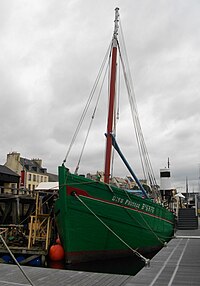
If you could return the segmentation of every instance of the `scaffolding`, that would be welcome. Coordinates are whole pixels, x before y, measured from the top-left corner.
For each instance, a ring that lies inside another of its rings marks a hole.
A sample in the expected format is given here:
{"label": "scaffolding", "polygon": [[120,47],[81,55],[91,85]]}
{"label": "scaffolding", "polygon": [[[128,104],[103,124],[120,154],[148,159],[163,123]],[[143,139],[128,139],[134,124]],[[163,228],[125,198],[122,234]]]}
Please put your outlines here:
{"label": "scaffolding", "polygon": [[42,202],[38,192],[36,195],[36,208],[35,215],[31,215],[30,217],[29,230],[28,244],[28,248],[29,250],[32,246],[36,246],[39,244],[44,243],[45,250],[47,250],[50,244],[51,233],[52,225],[52,220],[51,215],[50,213],[46,214],[43,213]]}

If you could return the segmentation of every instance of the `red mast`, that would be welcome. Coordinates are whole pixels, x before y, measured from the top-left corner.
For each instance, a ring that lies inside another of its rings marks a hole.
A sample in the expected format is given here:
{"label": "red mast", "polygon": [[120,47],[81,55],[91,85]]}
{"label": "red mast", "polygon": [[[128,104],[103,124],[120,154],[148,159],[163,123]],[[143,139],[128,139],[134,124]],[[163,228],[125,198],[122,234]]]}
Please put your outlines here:
{"label": "red mast", "polygon": [[105,183],[109,183],[110,173],[111,157],[112,147],[112,139],[110,135],[113,131],[114,108],[115,96],[116,75],[117,54],[117,42],[119,15],[119,8],[115,8],[115,24],[113,37],[112,44],[112,59],[111,68],[110,89],[109,106],[108,113],[107,132],[106,153],[105,162],[104,181]]}

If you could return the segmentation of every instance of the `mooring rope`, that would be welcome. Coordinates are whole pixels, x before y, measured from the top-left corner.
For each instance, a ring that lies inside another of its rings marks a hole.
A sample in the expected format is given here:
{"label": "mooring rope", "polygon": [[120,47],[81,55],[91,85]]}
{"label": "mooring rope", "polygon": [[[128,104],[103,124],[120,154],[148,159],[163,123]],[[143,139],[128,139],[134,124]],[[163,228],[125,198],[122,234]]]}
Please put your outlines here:
{"label": "mooring rope", "polygon": [[[162,246],[166,246],[165,240],[160,237],[155,233],[146,220],[142,214],[138,212],[140,216],[145,223],[147,227],[148,229],[149,227],[149,229],[158,240],[160,242],[164,245]],[[125,189],[124,191],[130,201],[132,202],[132,200],[127,191]],[[134,219],[136,218],[133,218],[131,214],[129,213],[127,209],[126,210],[132,219]],[[143,224],[138,220],[136,221],[142,226]],[[164,237],[167,238],[171,238],[169,237]],[[137,209],[136,211],[138,211]]]}
{"label": "mooring rope", "polygon": [[1,234],[0,233],[0,237],[4,245],[8,251],[12,258],[19,268],[22,273],[28,281],[29,281],[30,285],[35,286],[31,280],[24,271],[18,262],[8,246],[3,238]]}
{"label": "mooring rope", "polygon": [[[145,219],[142,214],[139,213],[141,217],[145,223],[147,227],[153,234],[158,240],[159,241],[161,242],[163,246],[167,246],[166,245],[165,239],[163,239],[156,234]],[[83,182],[71,183],[71,185],[75,185],[90,184],[94,184],[94,183],[96,184],[100,182],[96,181],[92,181],[90,182]],[[130,201],[132,201],[131,198],[126,190],[124,190],[125,193]],[[110,185],[108,183],[107,185],[108,187],[111,192],[114,193],[114,192]],[[142,222],[141,224],[137,219],[137,221],[142,227]],[[173,236],[171,237],[164,237],[167,238],[173,238]],[[130,213],[128,212],[132,219],[134,218],[130,215]],[[134,210],[137,211],[138,213],[138,210]]]}
{"label": "mooring rope", "polygon": [[[153,230],[145,219],[143,215],[139,213],[137,209],[134,210],[137,211],[142,219],[145,223],[147,227],[153,234],[157,239],[163,246],[166,246],[166,243],[164,238],[168,238],[173,238],[175,236],[171,236],[169,237],[165,236],[163,239],[163,237],[158,236]],[[86,185],[89,184],[97,184],[100,182],[93,180],[89,181],[91,182],[73,182],[70,184],[68,182],[68,185],[79,185],[86,184]],[[122,189],[130,201],[132,201],[132,200],[128,192],[127,191],[127,190]],[[110,184],[107,184],[108,189],[113,193],[114,193],[114,191],[111,187]],[[129,212],[124,208],[129,214],[131,218],[135,220],[135,218],[133,218]],[[138,220],[136,221],[142,226],[143,224]]]}
{"label": "mooring rope", "polygon": [[[169,236],[171,237],[166,236],[162,237],[158,236],[153,230],[145,219],[143,215],[136,209],[134,210],[137,211],[142,219],[145,223],[147,227],[153,234],[157,239],[163,246],[166,246],[165,238],[170,238],[168,239],[175,237],[173,236]],[[100,182],[93,180],[89,181],[91,182],[76,182],[68,183],[68,185],[73,185],[71,186],[78,185],[76,186],[84,184],[86,185],[93,184],[97,184]],[[122,189],[130,201],[132,201],[131,197],[130,196],[126,190]],[[111,187],[110,184],[106,184],[109,190],[113,193],[114,193],[114,191]],[[129,214],[131,218],[135,220],[136,219],[132,217],[128,211],[124,208]],[[136,221],[142,226],[143,224],[138,220]],[[62,186],[66,185],[66,183],[62,185]]]}
{"label": "mooring rope", "polygon": [[115,236],[125,245],[135,254],[145,262],[145,265],[149,266],[150,264],[150,259],[145,258],[144,256],[140,254],[137,250],[134,249],[128,244],[117,234],[99,217],[89,208],[85,202],[83,202],[79,196],[75,193],[74,192],[74,196],[89,210],[103,225]]}

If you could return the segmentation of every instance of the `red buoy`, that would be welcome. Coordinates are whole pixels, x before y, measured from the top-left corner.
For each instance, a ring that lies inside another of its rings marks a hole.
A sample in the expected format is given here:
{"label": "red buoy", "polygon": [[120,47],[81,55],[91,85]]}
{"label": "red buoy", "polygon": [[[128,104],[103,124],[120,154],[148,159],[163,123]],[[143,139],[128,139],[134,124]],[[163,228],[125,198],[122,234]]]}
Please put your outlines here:
{"label": "red buoy", "polygon": [[53,261],[60,261],[64,259],[65,255],[64,250],[62,246],[63,245],[58,244],[54,244],[56,245],[52,245],[50,248],[49,253],[49,258]]}

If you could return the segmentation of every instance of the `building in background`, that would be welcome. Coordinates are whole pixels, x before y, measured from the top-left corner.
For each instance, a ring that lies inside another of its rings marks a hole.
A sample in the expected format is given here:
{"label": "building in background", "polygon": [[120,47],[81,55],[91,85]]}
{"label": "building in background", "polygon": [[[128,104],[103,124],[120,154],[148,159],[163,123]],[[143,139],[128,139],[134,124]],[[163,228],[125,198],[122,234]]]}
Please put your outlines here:
{"label": "building in background", "polygon": [[40,182],[49,182],[53,176],[54,176],[56,181],[56,175],[50,174],[47,173],[47,168],[42,167],[42,160],[40,159],[32,159],[22,158],[18,152],[10,152],[12,153],[7,154],[7,160],[5,164],[6,168],[7,167],[20,176],[20,179],[19,188],[22,189],[29,191],[34,191],[37,186],[38,186]]}
{"label": "building in background", "polygon": [[0,165],[0,194],[7,193],[9,193],[15,190],[19,189],[20,180],[20,176],[7,167],[2,165]]}

